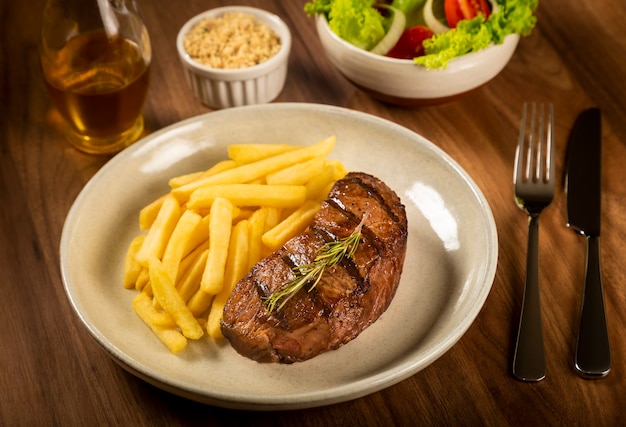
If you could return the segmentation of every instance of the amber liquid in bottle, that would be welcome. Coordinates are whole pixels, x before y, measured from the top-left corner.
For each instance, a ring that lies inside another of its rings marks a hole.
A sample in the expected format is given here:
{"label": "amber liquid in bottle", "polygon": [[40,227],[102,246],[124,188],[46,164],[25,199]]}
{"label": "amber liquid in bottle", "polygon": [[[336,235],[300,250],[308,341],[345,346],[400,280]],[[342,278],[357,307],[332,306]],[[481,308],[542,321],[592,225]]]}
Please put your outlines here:
{"label": "amber liquid in bottle", "polygon": [[104,31],[98,30],[77,35],[68,41],[66,45],[55,54],[42,61],[45,83],[54,104],[62,116],[69,122],[75,133],[87,143],[93,142],[93,151],[99,151],[97,144],[113,144],[121,138],[128,138],[130,133],[141,133],[143,126],[141,112],[146,97],[149,81],[149,65],[134,42],[121,37],[108,38]]}

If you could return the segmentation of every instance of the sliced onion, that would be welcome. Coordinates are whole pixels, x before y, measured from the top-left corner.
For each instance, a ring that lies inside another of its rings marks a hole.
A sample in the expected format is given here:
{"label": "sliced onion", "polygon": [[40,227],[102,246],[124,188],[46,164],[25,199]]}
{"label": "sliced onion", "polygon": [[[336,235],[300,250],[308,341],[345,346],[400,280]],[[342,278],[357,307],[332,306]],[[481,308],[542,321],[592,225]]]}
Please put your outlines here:
{"label": "sliced onion", "polygon": [[380,40],[378,44],[371,49],[369,52],[380,55],[386,55],[397,43],[405,29],[406,23],[406,17],[399,9],[385,5],[381,5],[378,7],[389,9],[393,14],[393,19],[390,27],[384,37]]}
{"label": "sliced onion", "polygon": [[434,16],[433,9],[433,0],[427,0],[423,10],[424,17],[426,25],[436,34],[444,33],[451,29],[445,25]]}
{"label": "sliced onion", "polygon": [[491,5],[491,14],[495,13],[499,11],[499,6],[496,0],[487,0]]}

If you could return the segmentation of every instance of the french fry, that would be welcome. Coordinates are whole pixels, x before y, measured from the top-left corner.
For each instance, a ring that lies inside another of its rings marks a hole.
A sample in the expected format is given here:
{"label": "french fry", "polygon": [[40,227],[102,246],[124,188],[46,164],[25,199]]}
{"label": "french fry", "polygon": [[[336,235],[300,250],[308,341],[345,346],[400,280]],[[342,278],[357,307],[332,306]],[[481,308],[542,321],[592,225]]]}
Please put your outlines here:
{"label": "french fry", "polygon": [[238,207],[264,206],[284,208],[300,206],[306,199],[307,193],[306,187],[301,185],[273,185],[247,184],[227,184],[225,185],[213,185],[204,187],[197,190],[192,193],[187,204],[190,209],[202,209],[210,206],[216,198],[222,198],[230,200],[232,204]]}
{"label": "french fry", "polygon": [[200,289],[201,278],[205,268],[208,254],[208,248],[201,252],[199,256],[195,257],[192,264],[181,277],[176,286],[179,294],[183,300],[187,303],[192,296]]}
{"label": "french fry", "polygon": [[301,163],[297,163],[291,166],[272,173],[267,175],[266,179],[267,185],[304,185],[320,173],[319,172],[324,166],[325,161],[324,157],[317,157]]}
{"label": "french fry", "polygon": [[193,234],[200,225],[203,217],[192,211],[186,209],[180,217],[170,237],[163,255],[162,262],[164,269],[174,283],[176,283],[179,268],[190,240]]}
{"label": "french fry", "polygon": [[203,335],[203,331],[196,319],[178,293],[171,280],[160,261],[155,256],[149,257],[149,267],[150,281],[155,298],[161,307],[172,316],[184,336],[191,339],[198,339]]}
{"label": "french fry", "polygon": [[187,344],[187,340],[180,332],[173,328],[158,325],[153,323],[154,315],[156,312],[152,305],[151,298],[144,293],[140,292],[133,300],[133,308],[136,313],[142,320],[152,331],[163,344],[173,353],[178,353],[186,348]]}
{"label": "french fry", "polygon": [[177,328],[176,323],[169,313],[162,311],[157,311],[154,306],[152,297],[143,292],[141,292],[134,298],[133,305],[137,304],[143,308],[142,313],[142,319],[148,323],[153,325],[172,329]]}
{"label": "french fry", "polygon": [[129,245],[125,259],[123,282],[125,288],[129,289],[136,285],[139,276],[143,267],[136,261],[135,256],[142,244],[145,237],[144,235],[138,235],[133,239]]}
{"label": "french fry", "polygon": [[169,184],[170,188],[176,188],[186,184],[190,183],[199,179],[205,178],[235,167],[238,165],[234,160],[224,160],[217,163],[209,169],[180,176],[170,179]]}
{"label": "french fry", "polygon": [[307,200],[324,200],[328,195],[328,193],[335,181],[344,177],[347,172],[344,166],[339,162],[327,161],[324,165],[323,169],[318,173],[318,175],[306,183],[307,195]]}
{"label": "french fry", "polygon": [[209,224],[210,220],[209,214],[205,216],[203,216],[202,220],[190,237],[187,246],[186,250],[184,252],[184,256],[188,255],[196,248],[207,241],[210,235],[210,228]]}
{"label": "french fry", "polygon": [[180,263],[177,279],[175,282],[177,288],[178,288],[180,280],[197,260],[201,256],[202,252],[208,249],[209,243],[208,239],[202,243],[194,248],[190,253],[184,256]]}
{"label": "french fry", "polygon": [[262,239],[263,243],[271,250],[278,250],[290,237],[301,233],[307,226],[313,217],[319,210],[321,206],[320,202],[308,201],[295,211],[284,220],[270,230],[263,234]]}
{"label": "french fry", "polygon": [[215,295],[206,293],[200,287],[193,296],[189,300],[187,304],[190,310],[195,317],[201,316],[210,307]]}
{"label": "french fry", "polygon": [[248,238],[249,242],[248,269],[252,268],[263,256],[263,245],[262,236],[265,231],[265,224],[267,220],[269,208],[262,207],[255,211],[248,220],[249,237]]}
{"label": "french fry", "polygon": [[233,215],[233,222],[237,222],[244,219],[249,219],[257,209],[255,208],[244,208],[240,209],[236,209],[239,211],[235,213]]}
{"label": "french fry", "polygon": [[333,171],[333,175],[334,181],[344,178],[345,176],[348,172],[343,163],[337,160],[327,160],[325,163],[325,167],[330,167]]}
{"label": "french fry", "polygon": [[332,168],[325,167],[318,175],[306,184],[307,200],[322,200],[328,195],[324,193],[329,183],[333,181],[334,172]]}
{"label": "french fry", "polygon": [[[242,219],[246,217],[247,215],[251,213],[252,212],[247,212],[246,213],[247,209],[241,209],[235,206],[233,206],[233,218],[236,219]],[[206,203],[207,207],[205,207],[197,209],[192,209],[195,211],[199,214],[204,218],[208,217],[210,212],[210,204],[212,203]],[[188,205],[184,206],[188,207]]]}
{"label": "french fry", "polygon": [[280,221],[281,217],[281,209],[275,208],[266,208],[267,212],[267,215],[264,230],[265,232],[276,226]]}
{"label": "french fry", "polygon": [[176,199],[169,194],[164,200],[157,216],[150,228],[143,242],[141,247],[136,254],[135,258],[142,266],[147,266],[148,259],[152,256],[161,259],[165,250],[169,238],[180,216],[180,207]]}
{"label": "french fry", "polygon": [[229,200],[218,197],[213,203],[210,214],[210,236],[208,258],[201,282],[201,288],[205,293],[214,295],[220,292],[223,286],[224,276],[224,267],[226,263],[231,232],[233,216],[233,205]]}
{"label": "french fry", "polygon": [[[206,262],[209,244],[207,239],[181,261],[178,275],[179,277],[175,284],[176,289],[183,300],[187,303],[194,293],[199,289],[201,279]],[[162,309],[156,298],[153,302],[154,309]],[[151,290],[149,286],[146,290],[151,295]],[[191,312],[193,313],[195,317],[195,312]]]}
{"label": "french fry", "polygon": [[139,274],[137,280],[135,284],[135,288],[139,291],[143,291],[149,293],[147,294],[151,294],[151,289],[146,289],[146,287],[149,283],[149,277],[148,268],[146,267],[142,267],[142,269]]}
{"label": "french fry", "polygon": [[221,331],[220,322],[223,316],[223,311],[230,295],[238,282],[248,272],[248,236],[249,232],[248,227],[249,223],[246,219],[236,224],[232,233],[227,262],[225,267],[224,280],[224,286],[220,293],[216,295],[212,303],[207,322],[206,328],[209,335],[214,338],[224,338]]}
{"label": "french fry", "polygon": [[[273,208],[264,208],[267,212],[267,214],[265,222],[263,234],[273,228],[281,222],[283,209]],[[263,243],[262,250],[262,258],[268,256],[272,253],[272,250]]]}
{"label": "french fry", "polygon": [[209,185],[222,184],[239,184],[249,182],[273,172],[287,167],[296,163],[310,159],[314,157],[327,156],[333,149],[336,143],[336,137],[332,136],[310,146],[296,149],[251,163],[242,165],[202,179],[189,183],[177,188],[173,189],[171,193],[182,203],[187,201],[190,196],[195,190]]}
{"label": "french fry", "polygon": [[158,214],[164,199],[168,195],[164,195],[155,200],[140,210],[139,217],[139,225],[141,230],[148,230],[151,226],[155,220]]}
{"label": "french fry", "polygon": [[204,171],[198,171],[190,173],[183,175],[177,176],[169,180],[168,185],[172,188],[176,188],[194,181],[196,181],[203,177]]}
{"label": "french fry", "polygon": [[228,157],[240,165],[251,163],[280,154],[297,149],[299,147],[289,144],[232,144],[228,146]]}

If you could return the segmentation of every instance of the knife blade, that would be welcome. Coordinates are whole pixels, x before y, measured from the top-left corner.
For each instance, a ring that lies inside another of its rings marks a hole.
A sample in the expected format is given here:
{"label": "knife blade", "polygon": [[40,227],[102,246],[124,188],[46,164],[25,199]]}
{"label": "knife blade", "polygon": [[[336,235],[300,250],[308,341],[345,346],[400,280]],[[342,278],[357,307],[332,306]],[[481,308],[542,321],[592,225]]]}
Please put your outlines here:
{"label": "knife blade", "polygon": [[585,275],[575,358],[575,368],[580,375],[586,378],[601,378],[608,374],[611,368],[611,353],[607,327],[603,293],[600,260],[601,196],[601,157],[602,149],[601,111],[597,108],[591,108],[584,111],[578,116],[570,134],[568,144],[568,156],[566,186],[567,200],[568,226],[586,237],[587,242]]}

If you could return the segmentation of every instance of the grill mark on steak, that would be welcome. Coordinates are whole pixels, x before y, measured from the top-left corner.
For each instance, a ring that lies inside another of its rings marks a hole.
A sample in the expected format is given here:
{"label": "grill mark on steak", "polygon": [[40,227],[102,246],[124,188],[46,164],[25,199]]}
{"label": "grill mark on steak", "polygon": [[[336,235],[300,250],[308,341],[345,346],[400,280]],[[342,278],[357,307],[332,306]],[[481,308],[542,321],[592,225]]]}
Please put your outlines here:
{"label": "grill mark on steak", "polygon": [[298,266],[298,264],[291,258],[291,254],[287,253],[282,257],[283,262],[289,266],[291,270],[295,270]]}
{"label": "grill mark on steak", "polygon": [[[370,285],[369,281],[366,277],[365,278],[352,258],[348,257],[343,257],[340,261],[338,265],[347,270],[348,275],[356,279],[357,283],[357,289],[361,292],[367,292]],[[340,240],[337,236],[331,233],[327,229],[317,226],[311,226],[310,228],[311,232],[320,235],[327,242],[336,241]],[[335,203],[331,202],[329,205],[341,211],[350,219],[356,218],[356,216],[350,212],[342,208]],[[371,239],[372,234],[364,225],[361,230],[361,241],[369,234]],[[359,218],[353,229],[361,222]]]}
{"label": "grill mark on steak", "polygon": [[[355,213],[348,210],[344,207],[339,204],[335,199],[330,199],[326,201],[330,207],[336,209],[345,215],[346,219],[349,220],[352,226],[352,230],[357,227],[361,220]],[[362,228],[362,238],[367,238],[372,243],[374,243],[374,247],[380,250],[382,244],[378,238],[378,236],[374,233],[365,225]],[[310,228],[314,231],[320,230],[321,233],[329,234],[329,231],[320,227],[313,226]],[[338,240],[335,235],[334,240]],[[380,203],[381,207],[385,204]]]}
{"label": "grill mark on steak", "polygon": [[[221,331],[238,352],[256,361],[290,363],[306,360],[323,352],[335,349],[355,338],[385,311],[395,293],[403,266],[408,235],[405,209],[397,195],[377,178],[361,173],[351,173],[337,182],[308,229],[288,242],[280,249],[254,266],[248,275],[240,281],[225,307]],[[316,288],[309,292],[307,287],[295,294],[279,312],[268,314],[263,300],[294,279],[296,266],[313,262],[319,248],[326,242],[339,240],[351,234],[366,214],[359,247],[352,258],[345,258],[338,264],[326,270]]]}
{"label": "grill mark on steak", "polygon": [[[340,261],[338,265],[346,269],[349,275],[356,279],[358,288],[363,292],[366,292],[369,287],[369,281],[363,276],[352,258],[348,257],[343,257]],[[323,228],[315,226],[311,226],[310,231],[318,235],[327,242],[338,241],[338,237],[327,230]],[[361,232],[363,232],[365,227],[363,227]]]}
{"label": "grill mark on steak", "polygon": [[362,179],[357,176],[348,176],[346,179],[356,183],[364,188],[370,195],[374,197],[379,204],[384,208],[389,215],[394,221],[400,223],[399,219],[393,209],[378,190],[377,188],[367,183]]}

